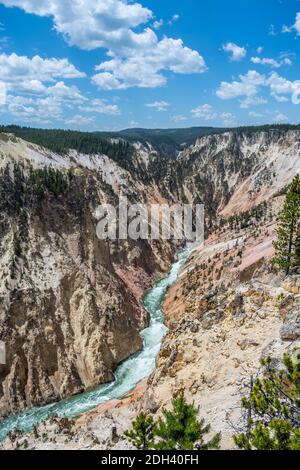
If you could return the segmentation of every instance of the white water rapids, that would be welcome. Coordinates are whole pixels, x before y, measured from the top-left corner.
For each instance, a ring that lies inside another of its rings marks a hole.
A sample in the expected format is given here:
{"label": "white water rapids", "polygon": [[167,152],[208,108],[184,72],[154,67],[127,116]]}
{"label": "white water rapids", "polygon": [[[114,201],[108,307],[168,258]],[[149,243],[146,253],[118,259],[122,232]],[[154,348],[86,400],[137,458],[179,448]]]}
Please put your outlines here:
{"label": "white water rapids", "polygon": [[72,418],[77,417],[110,400],[120,398],[130,391],[143,379],[147,378],[155,370],[155,365],[156,357],[160,349],[161,342],[167,331],[164,321],[161,306],[168,287],[176,281],[179,271],[184,262],[193,249],[191,247],[179,255],[179,260],[173,264],[171,271],[168,277],[157,284],[146,294],[143,300],[143,305],[150,314],[150,326],[140,334],[144,340],[144,346],[142,350],[122,363],[116,370],[114,382],[99,386],[95,389],[55,403],[39,407],[35,407],[15,415],[12,415],[0,421],[0,440],[3,440],[9,432],[17,429],[23,432],[28,432],[45,420],[53,416]]}

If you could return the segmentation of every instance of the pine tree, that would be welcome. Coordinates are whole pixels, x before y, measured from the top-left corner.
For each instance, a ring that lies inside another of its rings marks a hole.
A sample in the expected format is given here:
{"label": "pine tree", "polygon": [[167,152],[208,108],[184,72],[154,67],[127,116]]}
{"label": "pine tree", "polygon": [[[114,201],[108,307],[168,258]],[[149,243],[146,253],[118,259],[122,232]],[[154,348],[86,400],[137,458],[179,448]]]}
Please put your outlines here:
{"label": "pine tree", "polygon": [[300,266],[300,222],[298,228],[296,235],[295,242],[295,264],[296,266]]}
{"label": "pine tree", "polygon": [[242,399],[242,407],[245,412],[245,432],[234,437],[235,442],[240,449],[247,450],[300,450],[300,353],[296,360],[285,354],[283,361],[284,365],[284,369],[278,370],[273,367],[271,359],[264,360],[262,365],[266,368],[263,377],[256,380],[252,385],[249,398]]}
{"label": "pine tree", "polygon": [[277,240],[274,244],[276,254],[273,262],[281,268],[285,269],[287,276],[290,272],[291,267],[299,265],[300,241],[300,178],[298,174],[293,180],[288,190],[283,210],[280,219],[277,231]]}
{"label": "pine tree", "polygon": [[14,253],[16,257],[20,257],[22,253],[21,243],[18,235],[16,234],[14,234],[13,243]]}
{"label": "pine tree", "polygon": [[182,390],[172,401],[173,410],[169,411],[165,410],[163,411],[164,419],[160,419],[155,433],[158,438],[159,436],[159,443],[155,444],[155,449],[160,450],[194,450],[192,449],[206,450],[219,447],[221,435],[219,434],[215,435],[211,440],[204,444],[204,436],[210,432],[210,425],[205,425],[204,420],[198,421],[197,417],[199,409],[192,404],[187,404]]}
{"label": "pine tree", "polygon": [[124,433],[131,443],[139,450],[147,450],[153,448],[154,444],[155,423],[151,415],[148,415],[142,412],[138,415],[136,419],[133,423],[133,429]]}

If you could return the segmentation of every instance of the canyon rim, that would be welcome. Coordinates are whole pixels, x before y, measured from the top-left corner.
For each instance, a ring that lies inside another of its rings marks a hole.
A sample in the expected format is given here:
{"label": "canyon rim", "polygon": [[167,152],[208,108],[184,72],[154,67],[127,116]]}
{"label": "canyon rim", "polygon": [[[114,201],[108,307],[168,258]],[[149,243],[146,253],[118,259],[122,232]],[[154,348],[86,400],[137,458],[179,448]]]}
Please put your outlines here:
{"label": "canyon rim", "polygon": [[[202,450],[300,450],[299,370],[300,352],[300,191],[299,56],[300,14],[297,0],[226,1],[152,2],[145,0],[50,0],[38,3],[33,0],[0,0],[0,450],[94,450],[103,452],[107,462],[121,462],[130,467],[137,465],[133,450],[170,451],[181,455]],[[115,450],[122,460],[113,460]]]}

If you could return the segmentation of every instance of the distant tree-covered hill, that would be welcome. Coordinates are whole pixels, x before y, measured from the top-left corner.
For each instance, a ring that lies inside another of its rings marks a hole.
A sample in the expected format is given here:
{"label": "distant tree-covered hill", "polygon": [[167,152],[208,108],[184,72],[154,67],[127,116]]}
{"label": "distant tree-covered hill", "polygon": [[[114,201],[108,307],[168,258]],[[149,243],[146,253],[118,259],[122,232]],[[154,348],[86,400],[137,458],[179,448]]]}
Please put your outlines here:
{"label": "distant tree-covered hill", "polygon": [[140,141],[144,143],[147,142],[151,144],[156,150],[163,154],[172,158],[176,158],[179,152],[185,148],[195,143],[196,139],[202,136],[224,131],[224,129],[209,127],[191,127],[193,128],[177,129],[150,129],[136,128],[123,130],[117,133],[117,136],[127,139],[130,141]]}
{"label": "distant tree-covered hill", "polygon": [[29,142],[42,146],[55,152],[61,154],[67,153],[71,149],[77,150],[78,152],[86,154],[104,154],[117,162],[126,169],[131,170],[132,166],[132,160],[131,158],[133,151],[132,145],[126,140],[113,141],[96,133],[82,132],[69,130],[53,129],[38,129],[26,127],[12,126],[0,126],[0,132],[12,133],[17,136]]}
{"label": "distant tree-covered hill", "polygon": [[223,133],[230,131],[238,133],[252,133],[264,131],[264,132],[275,131],[284,132],[291,130],[300,129],[300,125],[278,124],[271,124],[273,125],[250,126],[231,128],[198,127],[166,129],[148,129],[140,128],[126,129],[116,133],[100,133],[98,134],[104,137],[120,137],[132,141],[148,142],[161,154],[172,158],[176,158],[179,152],[185,148],[195,143],[198,138],[207,135]]}
{"label": "distant tree-covered hill", "polygon": [[291,130],[300,129],[300,125],[277,124],[269,125],[231,128],[197,127],[174,129],[145,129],[141,128],[127,129],[117,132],[86,132],[58,129],[43,129],[15,126],[17,125],[0,126],[0,132],[6,132],[15,134],[16,136],[28,141],[45,147],[57,153],[63,154],[73,149],[85,154],[98,153],[104,154],[116,161],[127,170],[132,170],[132,162],[133,148],[132,143],[138,141],[151,144],[158,152],[162,156],[175,159],[180,151],[193,144],[199,138],[206,135],[217,134],[229,131],[240,133],[253,133],[263,131],[268,132],[273,131],[284,132]]}

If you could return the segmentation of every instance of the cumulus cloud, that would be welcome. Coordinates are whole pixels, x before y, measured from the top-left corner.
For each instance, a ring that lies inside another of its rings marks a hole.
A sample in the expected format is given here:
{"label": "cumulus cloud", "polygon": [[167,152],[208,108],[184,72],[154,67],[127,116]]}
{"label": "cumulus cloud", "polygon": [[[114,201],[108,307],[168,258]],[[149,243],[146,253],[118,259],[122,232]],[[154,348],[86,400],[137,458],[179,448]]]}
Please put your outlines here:
{"label": "cumulus cloud", "polygon": [[172,20],[169,20],[168,24],[171,26],[172,25],[180,19],[180,15],[178,14],[174,14],[171,19]]}
{"label": "cumulus cloud", "polygon": [[50,0],[0,0],[2,4],[8,7],[18,7],[31,14],[52,18],[57,32],[62,34],[69,44],[77,46],[83,49],[90,50],[101,47],[110,49],[111,47],[130,42],[130,33],[131,29],[152,19],[152,12],[138,3],[128,3],[122,0]]}
{"label": "cumulus cloud", "polygon": [[217,115],[214,111],[212,106],[208,104],[203,104],[205,105],[201,105],[194,109],[192,109],[191,114],[196,118],[202,118],[207,121],[216,119]]}
{"label": "cumulus cloud", "polygon": [[[107,100],[95,99],[88,100],[75,85],[67,85],[62,79],[84,78],[85,74],[76,69],[67,59],[44,59],[38,56],[31,58],[14,54],[8,55],[2,53],[0,57],[1,76],[4,81],[3,85],[9,92],[9,96],[6,102],[6,110],[15,118],[28,122],[50,123],[54,120],[63,120],[64,110],[76,108],[87,113],[96,113],[108,115],[120,115],[120,108],[115,104],[110,104]],[[68,121],[69,125],[84,125],[94,119],[85,115],[82,120],[76,115],[76,122]],[[1,92],[3,88],[0,81],[0,104],[4,104]]]}
{"label": "cumulus cloud", "polygon": [[272,95],[275,100],[281,103],[287,102],[290,100],[287,97],[282,95],[278,95],[277,93],[273,92]]}
{"label": "cumulus cloud", "polygon": [[20,56],[14,53],[8,55],[4,53],[0,53],[0,61],[1,79],[4,81],[15,81],[15,82],[28,80],[53,81],[58,78],[68,78],[66,79],[80,78],[85,76],[85,74],[76,69],[74,65],[70,63],[68,59],[58,59],[54,58],[48,59],[44,59],[37,55],[32,58],[29,58],[25,56]]}
{"label": "cumulus cloud", "polygon": [[175,115],[173,116],[172,116],[171,120],[176,123],[180,123],[186,121],[187,119],[187,117],[182,115]]}
{"label": "cumulus cloud", "polygon": [[[95,99],[89,100],[80,94],[76,87],[67,87],[63,82],[59,82],[52,87],[46,88],[43,95],[9,95],[7,101],[7,111],[15,117],[28,121],[32,120],[36,122],[43,121],[45,116],[53,120],[62,120],[65,109],[78,109],[85,113],[89,113],[109,115],[120,115],[120,110],[118,106],[105,100]],[[85,122],[81,118],[76,121],[77,124],[84,124],[95,118],[91,116],[84,116]]]}
{"label": "cumulus cloud", "polygon": [[6,89],[6,85],[5,83],[0,81],[0,106],[5,104],[6,102],[6,94],[7,90]]}
{"label": "cumulus cloud", "polygon": [[85,74],[76,69],[74,65],[70,63],[68,59],[55,59],[57,58],[44,59],[37,55],[31,58],[24,56],[20,56],[14,53],[9,55],[4,53],[0,53],[0,60],[1,80],[5,83],[6,89],[10,92],[16,92],[21,93],[52,96],[75,101],[82,100],[83,98],[77,88],[67,86],[61,79],[66,79],[83,78]]}
{"label": "cumulus cloud", "polygon": [[44,59],[37,55],[32,58],[25,56],[20,56],[14,53],[9,55],[1,52],[0,59],[1,79],[5,85],[8,96],[6,100],[6,109],[12,116],[34,122],[45,122],[50,123],[50,119],[59,119],[62,115],[62,106],[71,107],[86,100],[76,86],[68,86],[63,79],[72,79],[85,77],[85,74],[80,71],[66,59],[60,59],[54,58]]}
{"label": "cumulus cloud", "polygon": [[272,58],[266,58],[256,57],[252,57],[251,60],[252,63],[257,64],[273,67],[271,68],[279,68],[285,65],[292,65],[292,61],[288,57],[284,57],[283,59],[279,61]]}
{"label": "cumulus cloud", "polygon": [[95,120],[91,117],[87,117],[78,114],[74,116],[66,121],[66,125],[67,124],[73,128],[79,129],[83,127],[85,127],[93,123],[94,121]]}
{"label": "cumulus cloud", "polygon": [[53,96],[62,100],[66,101],[70,100],[73,104],[75,103],[79,103],[86,100],[86,99],[81,93],[76,86],[68,86],[62,81],[58,81],[60,82],[54,83],[56,84],[45,89],[45,94],[50,95],[48,96]]}
{"label": "cumulus cloud", "polygon": [[86,105],[81,107],[80,109],[85,112],[89,112],[102,114],[109,115],[120,115],[121,113],[119,108],[116,104],[112,104],[107,101],[108,100],[97,99],[93,99]]}
{"label": "cumulus cloud", "polygon": [[18,96],[12,95],[8,95],[7,100],[7,109],[10,114],[15,117],[22,120],[24,122],[32,123],[36,122],[41,123],[51,123],[52,118],[56,120],[62,118],[62,109],[60,100],[50,97],[37,98],[33,97]]}
{"label": "cumulus cloud", "polygon": [[[98,87],[105,90],[120,89],[126,89],[130,87],[154,87],[163,86],[166,82],[166,77],[162,74],[163,70],[181,74],[200,73],[206,70],[205,62],[202,56],[196,51],[184,46],[182,40],[165,37],[160,41],[155,32],[148,27],[138,32],[133,31],[137,26],[141,27],[154,17],[152,11],[138,3],[129,3],[125,0],[43,0],[43,2],[36,0],[0,0],[3,5],[22,8],[25,12],[52,18],[57,32],[62,34],[69,44],[87,50],[92,50],[98,48],[105,48],[110,59],[97,66],[93,81]],[[177,21],[179,15],[173,15],[172,22]]]}
{"label": "cumulus cloud", "polygon": [[206,69],[205,61],[197,52],[184,46],[181,39],[173,39],[165,37],[160,41],[152,30],[148,29],[143,34],[144,46],[132,51],[126,51],[126,56],[121,58],[117,55],[113,55],[113,58],[100,64],[96,68],[97,73],[92,78],[93,82],[101,89],[106,90],[118,89],[123,90],[133,87],[148,88],[152,88],[164,86],[167,82],[167,78],[160,72],[169,71],[180,74],[203,73]]}
{"label": "cumulus cloud", "polygon": [[256,96],[252,97],[248,97],[240,101],[240,107],[243,109],[247,109],[254,106],[258,106],[264,104],[266,104],[268,101],[264,98]]}
{"label": "cumulus cloud", "polygon": [[298,35],[300,35],[300,11],[298,14],[297,12],[296,19],[294,26],[294,27]]}
{"label": "cumulus cloud", "polygon": [[300,80],[294,81],[290,81],[281,76],[275,72],[273,72],[268,79],[267,83],[270,87],[272,96],[273,96],[279,101],[286,95],[291,95],[291,99],[293,104],[300,104],[300,98],[299,100],[300,92]]}
{"label": "cumulus cloud", "polygon": [[249,114],[249,116],[255,118],[259,118],[263,117],[263,114],[252,111],[250,111]]}
{"label": "cumulus cloud", "polygon": [[140,123],[139,125],[139,122],[135,121],[131,121],[129,124],[129,128],[135,128],[139,127]]}
{"label": "cumulus cloud", "polygon": [[153,108],[157,110],[158,111],[167,111],[170,105],[170,104],[164,101],[154,101],[156,102],[146,104],[146,107],[151,108]]}
{"label": "cumulus cloud", "polygon": [[241,47],[234,43],[230,42],[224,45],[223,46],[223,50],[226,52],[231,54],[230,60],[233,61],[239,61],[243,59],[247,54],[247,50],[243,47]]}
{"label": "cumulus cloud", "polygon": [[280,123],[289,121],[288,115],[287,117],[285,114],[281,113],[277,113],[274,118],[273,121],[276,123]]}
{"label": "cumulus cloud", "polygon": [[296,31],[297,35],[300,35],[300,13],[299,11],[296,15],[296,19],[294,24],[290,26],[284,25],[282,28],[282,32],[285,33],[291,33],[294,31]]}
{"label": "cumulus cloud", "polygon": [[25,80],[24,82],[14,83],[16,82],[9,83],[9,81],[7,86],[11,89],[9,90],[24,94],[34,96],[47,96],[55,98],[61,101],[69,101],[74,104],[80,103],[86,100],[86,99],[80,92],[76,86],[68,86],[62,81],[57,82],[52,86],[47,86],[39,80]]}
{"label": "cumulus cloud", "polygon": [[287,95],[290,95],[291,101],[295,104],[300,104],[300,81],[290,81],[280,76],[276,71],[267,76],[252,70],[245,75],[239,75],[239,81],[227,82],[221,82],[216,94],[220,99],[227,100],[242,97],[251,98],[256,97],[261,88],[265,87],[269,88],[271,95],[279,101]]}
{"label": "cumulus cloud", "polygon": [[164,21],[165,20],[162,19],[154,21],[153,25],[151,26],[155,29],[158,30],[164,25]]}
{"label": "cumulus cloud", "polygon": [[[164,27],[165,22],[163,19],[159,19],[161,20],[155,20],[152,26],[154,29],[159,30],[163,25]],[[171,26],[175,23],[180,19],[180,15],[175,13],[169,21],[167,21],[167,25]]]}
{"label": "cumulus cloud", "polygon": [[236,118],[232,113],[228,113],[222,113],[220,116],[220,117],[223,122],[224,126],[228,127],[235,126],[236,124]]}
{"label": "cumulus cloud", "polygon": [[203,104],[205,105],[201,105],[196,108],[191,110],[191,113],[194,118],[203,119],[206,121],[213,121],[211,120],[218,121],[216,120],[221,121],[223,125],[227,127],[234,126],[236,123],[236,118],[233,114],[228,112],[224,112],[220,114],[216,112],[212,106],[208,104]]}
{"label": "cumulus cloud", "polygon": [[[62,115],[61,104],[68,101],[73,104],[81,102],[85,99],[75,86],[68,86],[61,79],[71,79],[84,77],[85,74],[76,69],[67,59],[55,59],[57,58],[44,59],[37,55],[32,58],[24,56],[19,56],[15,53],[8,55],[2,52],[0,55],[0,62],[1,78],[5,84],[5,87],[10,94],[9,99],[6,100],[8,110],[12,115],[26,120],[31,118],[37,122],[39,115],[42,121],[45,121],[45,116],[50,116],[56,119]],[[19,93],[31,96],[26,98],[12,95],[12,93]]]}
{"label": "cumulus cloud", "polygon": [[265,76],[260,74],[257,72],[252,70],[245,75],[239,75],[239,81],[227,82],[222,81],[217,91],[217,96],[224,100],[232,99],[243,96],[252,97],[256,95],[258,91],[258,87],[265,85]]}

